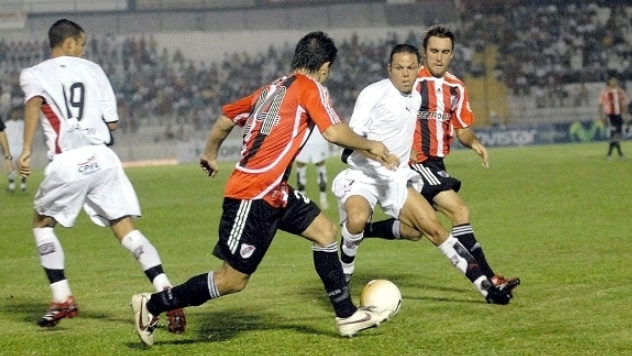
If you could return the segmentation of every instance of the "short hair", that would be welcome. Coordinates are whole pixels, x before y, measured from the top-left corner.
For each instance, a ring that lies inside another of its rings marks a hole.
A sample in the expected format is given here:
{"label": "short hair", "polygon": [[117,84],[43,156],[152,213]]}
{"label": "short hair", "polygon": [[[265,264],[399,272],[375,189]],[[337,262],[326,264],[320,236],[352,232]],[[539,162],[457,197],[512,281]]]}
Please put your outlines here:
{"label": "short hair", "polygon": [[455,41],[455,36],[451,29],[443,26],[439,25],[432,27],[426,31],[425,36],[423,40],[423,45],[424,53],[427,48],[427,46],[430,37],[449,38],[452,44],[452,49],[454,49]]}
{"label": "short hair", "polygon": [[323,64],[327,62],[334,63],[338,51],[333,40],[328,35],[321,31],[307,33],[297,44],[292,62],[292,70],[305,69],[311,72],[317,72]]}
{"label": "short hair", "polygon": [[418,64],[419,63],[421,62],[420,55],[418,48],[414,45],[405,43],[406,44],[398,44],[394,46],[390,54],[390,58],[389,63],[392,63],[394,55],[398,53],[408,53],[415,54],[417,59]]}
{"label": "short hair", "polygon": [[62,19],[55,22],[50,28],[48,33],[49,43],[51,49],[61,45],[67,38],[79,39],[83,33],[85,33],[81,26],[74,22],[66,19]]}

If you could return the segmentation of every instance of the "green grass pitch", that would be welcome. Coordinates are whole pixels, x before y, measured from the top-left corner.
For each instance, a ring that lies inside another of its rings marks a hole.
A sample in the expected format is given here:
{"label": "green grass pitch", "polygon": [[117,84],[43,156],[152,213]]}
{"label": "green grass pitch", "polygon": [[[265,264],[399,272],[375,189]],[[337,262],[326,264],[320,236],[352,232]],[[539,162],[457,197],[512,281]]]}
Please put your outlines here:
{"label": "green grass pitch", "polygon": [[[93,226],[83,212],[73,229],[56,228],[66,254],[66,272],[81,310],[77,318],[64,320],[54,329],[41,329],[35,324],[48,305],[50,292],[35,249],[31,230],[32,196],[42,176],[41,170],[34,174],[27,193],[8,194],[3,185],[0,194],[0,355],[43,355],[196,354],[231,355],[532,355],[624,354],[632,352],[630,267],[632,198],[631,190],[632,161],[605,161],[606,143],[490,149],[491,168],[484,170],[473,151],[455,150],[446,162],[450,171],[464,182],[461,194],[472,208],[472,224],[493,268],[502,275],[520,276],[523,282],[509,306],[489,305],[461,273],[453,267],[426,239],[419,242],[368,240],[361,246],[352,288],[354,300],[358,301],[361,287],[372,278],[389,278],[402,290],[403,304],[400,314],[377,329],[367,330],[351,340],[338,337],[331,307],[313,267],[309,242],[280,232],[262,264],[242,293],[217,299],[202,306],[189,308],[187,333],[173,336],[163,326],[155,331],[156,343],[150,350],[143,350],[135,333],[129,303],[132,294],[153,289],[130,254],[120,246],[109,230]],[[158,248],[168,275],[175,284],[219,266],[220,262],[210,254],[216,240],[224,183],[233,166],[227,162],[216,179],[210,179],[195,165],[126,169],[139,195],[144,215],[136,224]],[[318,199],[314,168],[309,166],[309,195]],[[343,165],[334,157],[328,161],[330,182]],[[330,208],[326,213],[337,222],[335,199],[330,195]],[[632,152],[632,144],[623,142],[624,152]]]}

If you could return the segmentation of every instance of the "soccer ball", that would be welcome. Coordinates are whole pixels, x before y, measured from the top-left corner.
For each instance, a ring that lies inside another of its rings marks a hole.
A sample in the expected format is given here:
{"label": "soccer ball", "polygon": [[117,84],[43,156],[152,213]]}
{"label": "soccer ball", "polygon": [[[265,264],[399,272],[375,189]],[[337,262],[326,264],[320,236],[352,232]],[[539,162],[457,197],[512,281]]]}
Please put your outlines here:
{"label": "soccer ball", "polygon": [[364,307],[374,307],[379,310],[391,310],[390,317],[395,316],[400,310],[402,303],[402,296],[398,287],[391,281],[384,279],[377,279],[369,281],[367,284],[362,290],[360,296],[360,305]]}

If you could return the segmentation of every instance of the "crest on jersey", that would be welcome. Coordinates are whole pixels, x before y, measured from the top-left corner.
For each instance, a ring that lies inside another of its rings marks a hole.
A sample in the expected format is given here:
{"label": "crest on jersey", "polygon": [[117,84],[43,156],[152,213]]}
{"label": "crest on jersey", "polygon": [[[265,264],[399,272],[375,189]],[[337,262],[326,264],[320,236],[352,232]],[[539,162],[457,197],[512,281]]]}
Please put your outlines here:
{"label": "crest on jersey", "polygon": [[250,258],[254,252],[256,248],[254,246],[247,244],[243,243],[241,244],[240,253],[241,257],[245,259]]}

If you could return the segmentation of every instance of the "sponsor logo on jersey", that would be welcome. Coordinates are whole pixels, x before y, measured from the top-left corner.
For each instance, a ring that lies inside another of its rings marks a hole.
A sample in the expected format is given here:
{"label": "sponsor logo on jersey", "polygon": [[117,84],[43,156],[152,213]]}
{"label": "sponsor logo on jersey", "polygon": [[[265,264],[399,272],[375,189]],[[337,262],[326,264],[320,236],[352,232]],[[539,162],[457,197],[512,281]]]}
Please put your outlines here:
{"label": "sponsor logo on jersey", "polygon": [[434,112],[426,111],[421,111],[419,117],[422,120],[429,120],[433,119],[439,121],[446,121],[450,120],[451,114],[445,113]]}
{"label": "sponsor logo on jersey", "polygon": [[251,257],[255,250],[255,248],[254,246],[243,243],[242,244],[240,250],[240,254],[242,258],[246,259]]}

